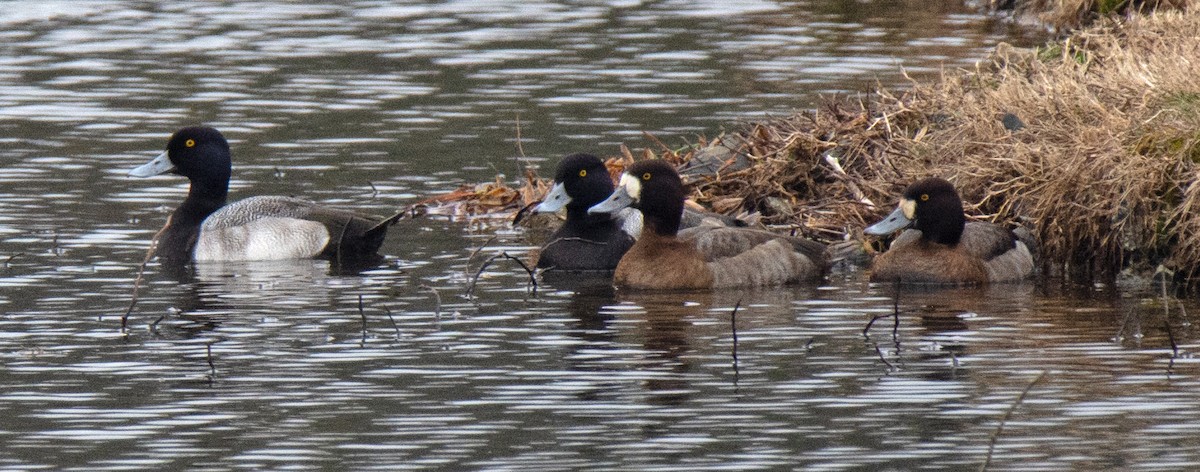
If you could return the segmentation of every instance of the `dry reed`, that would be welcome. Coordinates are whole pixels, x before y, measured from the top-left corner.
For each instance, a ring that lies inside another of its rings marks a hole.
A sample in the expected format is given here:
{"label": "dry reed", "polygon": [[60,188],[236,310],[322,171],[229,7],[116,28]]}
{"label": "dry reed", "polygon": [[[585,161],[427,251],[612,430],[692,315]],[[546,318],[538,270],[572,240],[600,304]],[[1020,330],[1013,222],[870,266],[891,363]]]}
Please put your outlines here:
{"label": "dry reed", "polygon": [[1200,14],[1191,11],[1158,13],[1086,29],[1050,46],[1025,51],[1003,45],[973,70],[949,73],[934,84],[917,84],[901,96],[882,90],[860,102],[835,101],[818,110],[754,124],[721,139],[721,143],[752,162],[749,169],[721,173],[694,184],[694,198],[722,212],[735,208],[763,212],[765,222],[797,224],[817,236],[841,233],[857,236],[858,229],[888,211],[904,185],[927,175],[943,176],[957,185],[973,218],[1027,226],[1041,242],[1042,256],[1054,265],[1087,275],[1112,274],[1126,267],[1151,268],[1160,264],[1189,276],[1200,269],[1200,183],[1196,179],[1200,150],[1200,45]]}
{"label": "dry reed", "polygon": [[994,11],[1000,10],[1011,11],[1017,14],[1060,31],[1072,31],[1091,24],[1098,20],[1119,16],[1130,16],[1158,11],[1183,10],[1190,6],[1192,0],[989,0],[988,7]]}
{"label": "dry reed", "polygon": [[[1027,227],[1039,241],[1043,262],[1079,276],[1113,275],[1128,267],[1144,272],[1160,265],[1187,279],[1200,272],[1200,34],[1200,13],[1186,9],[1110,21],[1074,33],[1060,41],[1035,49],[1018,49],[1003,44],[972,70],[949,72],[932,84],[918,83],[902,94],[881,90],[859,100],[833,99],[814,111],[743,125],[733,132],[675,150],[652,138],[654,150],[640,151],[637,159],[660,157],[682,165],[702,155],[721,163],[712,174],[685,176],[692,188],[691,199],[719,213],[759,212],[766,223],[788,225],[809,236],[829,240],[861,238],[861,228],[888,212],[905,185],[925,176],[942,176],[958,186],[971,218]],[[531,174],[515,200],[534,201],[548,186]],[[625,147],[607,163],[615,175],[636,156]]]}

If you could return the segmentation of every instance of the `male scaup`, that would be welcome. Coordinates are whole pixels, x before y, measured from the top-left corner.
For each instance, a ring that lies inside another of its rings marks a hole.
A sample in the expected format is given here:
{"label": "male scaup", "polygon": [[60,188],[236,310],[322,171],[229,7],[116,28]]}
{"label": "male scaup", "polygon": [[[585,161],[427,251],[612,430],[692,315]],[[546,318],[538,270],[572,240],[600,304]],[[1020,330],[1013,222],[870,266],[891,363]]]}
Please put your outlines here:
{"label": "male scaup", "polygon": [[322,257],[334,260],[361,260],[375,255],[395,217],[383,220],[346,211],[322,207],[303,199],[279,196],[257,196],[226,205],[231,169],[231,151],[225,138],[218,130],[208,127],[185,127],[172,135],[164,152],[149,162],[130,171],[129,176],[148,177],[170,172],[190,179],[189,195],[171,215],[159,239],[156,255],[166,262],[272,260]]}
{"label": "male scaup", "polygon": [[1021,280],[1033,275],[1034,263],[1030,248],[1011,231],[987,222],[967,222],[958,193],[950,182],[939,178],[928,178],[912,184],[905,190],[897,209],[881,221],[865,229],[864,233],[871,235],[888,235],[898,230],[910,227],[893,241],[888,251],[876,258],[872,264],[871,281],[922,284],[972,284]]}
{"label": "male scaup", "polygon": [[674,168],[662,160],[648,160],[635,163],[625,170],[616,189],[608,199],[590,208],[588,213],[612,213],[630,205],[642,212],[644,225],[641,236],[617,265],[613,284],[622,288],[658,290],[726,288],[776,285],[819,279],[829,265],[823,244],[799,238],[786,237],[765,231],[741,228],[702,226],[679,231],[685,196],[682,181]]}
{"label": "male scaup", "polygon": [[594,155],[580,153],[567,156],[559,164],[555,175],[553,187],[535,211],[552,213],[566,207],[566,221],[551,237],[548,243],[541,249],[537,264],[539,269],[559,271],[613,271],[626,251],[634,244],[635,236],[622,226],[623,220],[607,214],[588,214],[588,208],[602,201],[612,193],[613,184],[604,162]]}

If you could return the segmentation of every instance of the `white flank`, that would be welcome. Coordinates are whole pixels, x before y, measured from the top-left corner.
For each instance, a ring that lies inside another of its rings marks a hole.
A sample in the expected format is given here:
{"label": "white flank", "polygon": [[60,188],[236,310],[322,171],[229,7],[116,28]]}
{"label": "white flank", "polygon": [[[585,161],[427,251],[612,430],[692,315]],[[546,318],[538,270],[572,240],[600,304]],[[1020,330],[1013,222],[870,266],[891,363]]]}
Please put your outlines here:
{"label": "white flank", "polygon": [[227,261],[278,260],[308,258],[317,255],[329,243],[330,235],[325,226],[318,222],[294,218],[278,217],[264,217],[241,225],[222,228],[201,228],[193,256],[196,261]]}

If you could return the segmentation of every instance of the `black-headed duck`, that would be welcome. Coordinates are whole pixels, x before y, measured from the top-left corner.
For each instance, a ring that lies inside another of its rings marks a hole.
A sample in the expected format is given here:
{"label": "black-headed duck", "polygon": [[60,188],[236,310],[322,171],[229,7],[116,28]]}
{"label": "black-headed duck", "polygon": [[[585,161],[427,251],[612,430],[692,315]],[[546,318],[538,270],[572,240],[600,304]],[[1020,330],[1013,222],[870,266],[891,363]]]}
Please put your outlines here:
{"label": "black-headed duck", "polygon": [[582,153],[567,156],[559,163],[554,179],[554,185],[541,204],[534,209],[538,212],[556,212],[566,207],[566,220],[541,250],[537,262],[537,267],[544,270],[565,271],[599,271],[610,272],[615,269],[622,256],[634,243],[636,236],[623,226],[623,220],[608,214],[588,214],[588,208],[602,201],[612,193],[614,185],[605,165],[597,156]]}
{"label": "black-headed duck", "polygon": [[864,233],[871,235],[889,235],[900,229],[910,228],[895,239],[888,250],[872,262],[871,281],[919,284],[975,284],[1022,280],[1033,275],[1034,263],[1030,248],[1010,230],[988,222],[967,222],[958,193],[950,182],[939,178],[926,178],[907,187],[896,210],[879,222],[865,229]]}
{"label": "black-headed duck", "polygon": [[685,196],[683,184],[676,170],[660,159],[636,162],[625,170],[616,189],[608,199],[590,208],[588,213],[612,213],[630,205],[643,213],[643,229],[638,240],[619,262],[614,275],[614,285],[620,288],[656,290],[674,290],[766,286],[818,280],[829,266],[824,245],[813,241],[783,236],[765,231],[742,228],[702,226],[679,231]]}
{"label": "black-headed duck", "polygon": [[189,193],[181,205],[171,214],[158,242],[156,255],[166,262],[273,260],[325,257],[335,260],[348,260],[372,257],[381,245],[393,218],[385,220],[361,215],[349,211],[327,208],[303,199],[279,196],[257,196],[227,204],[228,186],[231,174],[231,154],[228,142],[220,132],[210,127],[185,127],[172,135],[164,152],[149,162],[130,171],[129,176],[149,177],[169,172],[190,179]]}

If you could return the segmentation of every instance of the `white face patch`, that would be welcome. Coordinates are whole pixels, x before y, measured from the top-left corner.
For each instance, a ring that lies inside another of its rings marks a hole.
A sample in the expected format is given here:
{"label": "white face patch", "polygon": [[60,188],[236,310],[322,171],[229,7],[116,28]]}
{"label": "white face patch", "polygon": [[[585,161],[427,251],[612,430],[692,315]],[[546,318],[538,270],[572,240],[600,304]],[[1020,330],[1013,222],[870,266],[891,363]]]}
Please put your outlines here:
{"label": "white face patch", "polygon": [[624,188],[626,192],[635,202],[640,201],[641,185],[640,181],[636,178],[626,173],[623,173],[619,181],[618,186]]}
{"label": "white face patch", "polygon": [[898,207],[903,211],[904,216],[910,220],[916,219],[915,218],[916,201],[911,199],[902,199]]}

